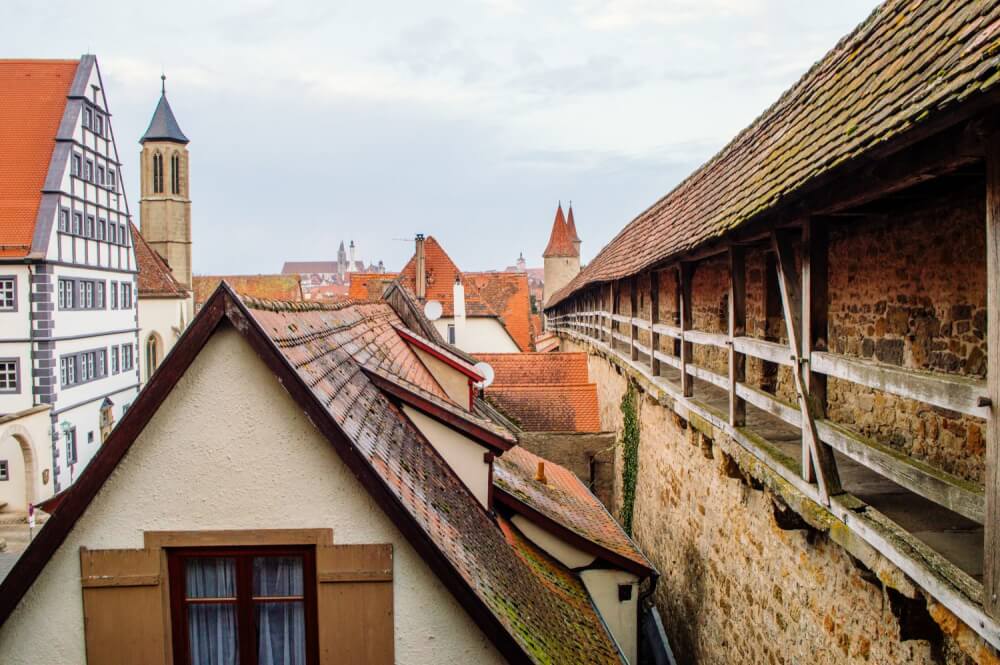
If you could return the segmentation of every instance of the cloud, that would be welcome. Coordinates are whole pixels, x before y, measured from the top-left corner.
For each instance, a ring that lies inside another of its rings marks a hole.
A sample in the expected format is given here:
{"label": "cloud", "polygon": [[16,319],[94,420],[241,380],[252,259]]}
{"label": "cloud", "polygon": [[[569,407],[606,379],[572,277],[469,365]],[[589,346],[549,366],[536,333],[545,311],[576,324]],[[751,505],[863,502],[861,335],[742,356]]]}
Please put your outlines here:
{"label": "cloud", "polygon": [[516,88],[528,93],[548,95],[555,94],[559,95],[602,94],[612,91],[619,91],[636,87],[641,85],[650,78],[642,68],[629,66],[617,55],[594,55],[579,63],[533,70],[511,79],[511,84]]}
{"label": "cloud", "polygon": [[645,24],[664,26],[685,24],[700,21],[726,19],[737,16],[747,16],[761,12],[765,0],[577,0],[574,11],[586,27],[596,30],[619,30]]}

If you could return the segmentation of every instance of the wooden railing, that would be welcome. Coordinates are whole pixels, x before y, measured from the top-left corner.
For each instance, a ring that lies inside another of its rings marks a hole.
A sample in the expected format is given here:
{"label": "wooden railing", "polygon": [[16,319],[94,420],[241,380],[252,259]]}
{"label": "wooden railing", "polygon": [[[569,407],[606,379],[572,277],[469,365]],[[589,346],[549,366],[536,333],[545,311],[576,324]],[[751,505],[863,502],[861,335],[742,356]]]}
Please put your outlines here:
{"label": "wooden railing", "polygon": [[[642,344],[634,337],[613,330],[603,322],[615,322],[695,345],[716,347],[793,368],[795,356],[787,345],[741,336],[732,338],[725,334],[687,330],[599,310],[548,317],[549,328],[599,347],[632,367],[691,412],[711,422],[739,442],[753,448],[753,435],[742,422],[735,425],[692,395],[684,396],[680,385],[652,371],[652,361],[678,369],[684,367],[686,374],[730,393],[730,402],[741,400],[797,428],[802,428],[805,416],[799,406],[784,401],[768,392],[690,362],[685,364],[680,357]],[[816,418],[814,424],[818,441],[912,492],[979,523],[985,521],[984,490],[978,486],[870,439],[825,418]],[[802,362],[808,362],[811,371],[900,397],[918,401],[962,414],[986,418],[989,408],[985,381],[944,374],[911,370],[832,353],[813,351]],[[815,500],[829,506],[829,486],[825,498],[819,482],[800,469],[798,474],[767,456],[761,459],[783,477]],[[626,347],[622,350],[604,340],[610,339]],[[645,364],[635,359],[638,354],[645,358]]]}

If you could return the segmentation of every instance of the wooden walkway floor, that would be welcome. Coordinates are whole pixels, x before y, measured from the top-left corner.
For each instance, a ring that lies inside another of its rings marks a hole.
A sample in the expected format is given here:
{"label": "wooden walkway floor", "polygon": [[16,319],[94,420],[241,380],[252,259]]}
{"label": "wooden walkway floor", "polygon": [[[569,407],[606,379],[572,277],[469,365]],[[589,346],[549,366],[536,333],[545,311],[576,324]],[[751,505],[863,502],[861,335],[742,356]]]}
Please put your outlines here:
{"label": "wooden walkway floor", "polygon": [[[981,583],[983,576],[983,526],[976,523],[912,492],[885,478],[839,453],[834,452],[843,488],[847,491],[882,513]],[[796,459],[801,458],[801,436],[800,429],[748,403],[746,409],[747,426],[788,455]],[[728,414],[728,392],[714,385],[695,378],[694,383],[694,398],[720,414]],[[680,371],[672,367],[662,364],[660,375],[680,389]],[[615,350],[627,352],[627,346],[616,341]],[[648,356],[640,353],[639,362],[648,362]]]}

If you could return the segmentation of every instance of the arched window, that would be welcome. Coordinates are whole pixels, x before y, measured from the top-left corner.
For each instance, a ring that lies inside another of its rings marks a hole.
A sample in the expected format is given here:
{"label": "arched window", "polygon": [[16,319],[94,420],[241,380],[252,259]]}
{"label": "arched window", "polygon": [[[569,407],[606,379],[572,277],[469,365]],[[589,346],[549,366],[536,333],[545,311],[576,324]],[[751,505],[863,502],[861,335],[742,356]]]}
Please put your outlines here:
{"label": "arched window", "polygon": [[159,343],[155,333],[147,337],[146,348],[146,356],[145,360],[146,368],[146,377],[147,381],[151,378],[158,365],[159,357]]}
{"label": "arched window", "polygon": [[180,194],[180,161],[178,153],[174,153],[171,157],[171,192],[174,194]]}
{"label": "arched window", "polygon": [[153,193],[163,193],[163,163],[162,154],[156,152],[153,157]]}

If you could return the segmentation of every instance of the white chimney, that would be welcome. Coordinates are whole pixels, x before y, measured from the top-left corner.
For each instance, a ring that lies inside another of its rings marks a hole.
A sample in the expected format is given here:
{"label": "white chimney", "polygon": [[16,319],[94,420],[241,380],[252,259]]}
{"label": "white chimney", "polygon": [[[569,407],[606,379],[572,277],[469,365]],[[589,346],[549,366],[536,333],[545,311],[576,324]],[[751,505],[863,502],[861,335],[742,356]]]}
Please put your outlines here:
{"label": "white chimney", "polygon": [[464,341],[464,335],[466,319],[465,296],[464,287],[459,276],[456,279],[453,289],[454,327],[455,333],[455,346],[461,348]]}
{"label": "white chimney", "polygon": [[426,271],[424,249],[424,235],[418,232],[415,239],[416,276],[415,281],[415,294],[418,299],[423,300],[426,294]]}

